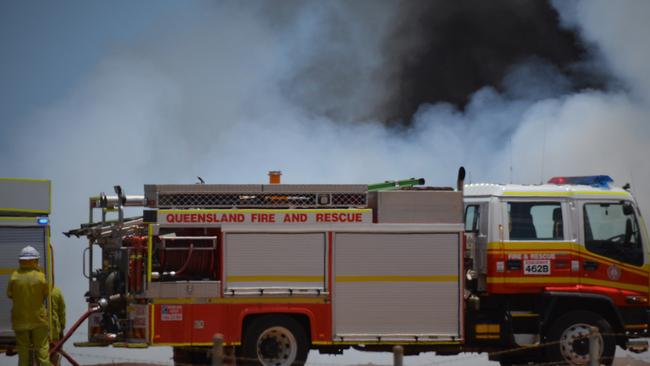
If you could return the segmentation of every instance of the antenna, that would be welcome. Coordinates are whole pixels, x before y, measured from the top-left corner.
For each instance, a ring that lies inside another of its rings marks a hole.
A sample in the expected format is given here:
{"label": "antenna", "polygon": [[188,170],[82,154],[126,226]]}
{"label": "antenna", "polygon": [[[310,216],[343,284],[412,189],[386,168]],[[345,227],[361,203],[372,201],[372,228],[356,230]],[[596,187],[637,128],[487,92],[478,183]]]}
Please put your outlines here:
{"label": "antenna", "polygon": [[513,158],[512,139],[512,135],[510,135],[509,138],[509,142],[510,162],[509,173],[510,177],[509,182],[510,183],[512,184],[513,180]]}
{"label": "antenna", "polygon": [[540,179],[540,184],[544,184],[544,172],[545,156],[546,130],[546,120],[544,120],[543,125],[543,129],[542,150],[541,162]]}

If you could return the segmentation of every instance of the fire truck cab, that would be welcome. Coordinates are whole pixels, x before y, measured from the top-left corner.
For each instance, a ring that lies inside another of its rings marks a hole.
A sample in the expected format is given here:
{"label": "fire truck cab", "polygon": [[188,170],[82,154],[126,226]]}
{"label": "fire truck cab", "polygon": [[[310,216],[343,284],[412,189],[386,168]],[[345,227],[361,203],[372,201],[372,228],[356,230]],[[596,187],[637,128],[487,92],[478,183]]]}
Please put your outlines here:
{"label": "fire truck cab", "polygon": [[[473,314],[484,316],[491,311],[503,321],[492,326],[493,332],[484,334],[512,346],[539,346],[525,352],[495,353],[492,358],[507,363],[531,361],[541,353],[548,361],[563,360],[573,364],[586,364],[588,360],[588,335],[590,326],[598,327],[602,363],[611,363],[616,345],[641,352],[648,347],[642,342],[629,341],[632,337],[647,336],[648,324],[648,238],[646,228],[632,194],[627,190],[610,186],[612,179],[606,176],[587,177],[557,177],[542,185],[523,185],[471,184],[465,186],[465,229],[468,234],[470,266],[468,288],[476,296],[479,310]],[[475,332],[476,342],[482,334]]]}

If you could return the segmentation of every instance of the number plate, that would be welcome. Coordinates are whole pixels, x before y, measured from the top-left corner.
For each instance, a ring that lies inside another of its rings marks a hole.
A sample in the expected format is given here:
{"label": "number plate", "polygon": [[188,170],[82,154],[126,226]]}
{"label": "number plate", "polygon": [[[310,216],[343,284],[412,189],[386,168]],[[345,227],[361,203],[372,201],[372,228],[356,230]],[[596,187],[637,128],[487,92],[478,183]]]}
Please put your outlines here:
{"label": "number plate", "polygon": [[524,274],[529,275],[551,275],[551,267],[550,260],[524,260]]}

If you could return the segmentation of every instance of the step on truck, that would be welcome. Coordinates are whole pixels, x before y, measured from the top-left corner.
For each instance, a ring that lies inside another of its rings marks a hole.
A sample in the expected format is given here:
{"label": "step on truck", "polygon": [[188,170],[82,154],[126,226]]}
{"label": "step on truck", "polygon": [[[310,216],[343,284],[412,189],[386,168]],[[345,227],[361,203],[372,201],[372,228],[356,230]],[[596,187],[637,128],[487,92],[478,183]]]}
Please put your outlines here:
{"label": "step on truck", "polygon": [[[228,184],[144,185],[144,195],[127,195],[116,185],[115,194],[90,197],[90,222],[65,234],[88,237],[86,254],[89,308],[103,301],[103,311],[93,314],[88,321],[88,341],[77,346],[153,347],[172,346],[175,363],[208,363],[214,334],[220,333],[241,364],[288,365],[305,363],[309,350],[335,354],[350,348],[367,351],[390,351],[394,345],[402,345],[407,356],[429,351],[446,356],[463,352],[484,352],[504,365],[544,361],[583,365],[589,361],[590,337],[602,363],[611,364],[617,346],[641,353],[648,345],[635,339],[648,336],[648,236],[636,202],[629,190],[613,187],[610,177],[557,177],[541,185],[463,184],[464,170],[460,169],[456,189],[423,186],[424,180],[416,179],[370,185],[280,184],[278,172],[271,172],[271,184]],[[133,206],[143,210],[137,217],[125,217]]]}
{"label": "step on truck", "polygon": [[[44,271],[46,280],[51,284],[53,276],[52,248],[50,244],[50,230],[49,217],[51,210],[51,182],[47,180],[26,179],[18,178],[0,178],[0,342],[0,353],[11,355],[15,354],[15,335],[12,329],[11,316],[12,301],[7,297],[6,292],[11,275],[18,267],[18,257],[22,248],[29,245],[38,250],[41,255],[39,261],[39,267]],[[48,317],[51,320],[50,302],[49,296],[47,301]]]}

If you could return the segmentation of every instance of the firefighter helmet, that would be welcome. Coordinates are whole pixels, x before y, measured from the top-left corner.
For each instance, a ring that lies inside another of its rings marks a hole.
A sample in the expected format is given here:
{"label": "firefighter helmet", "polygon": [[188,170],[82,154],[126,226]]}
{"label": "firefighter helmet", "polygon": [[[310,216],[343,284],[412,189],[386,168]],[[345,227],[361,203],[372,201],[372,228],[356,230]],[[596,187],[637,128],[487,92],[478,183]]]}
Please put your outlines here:
{"label": "firefighter helmet", "polygon": [[22,249],[20,253],[19,260],[35,260],[40,258],[40,254],[39,253],[34,247],[30,246],[27,246]]}

